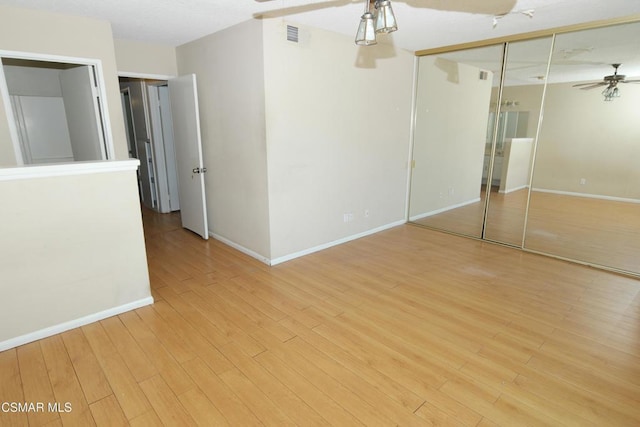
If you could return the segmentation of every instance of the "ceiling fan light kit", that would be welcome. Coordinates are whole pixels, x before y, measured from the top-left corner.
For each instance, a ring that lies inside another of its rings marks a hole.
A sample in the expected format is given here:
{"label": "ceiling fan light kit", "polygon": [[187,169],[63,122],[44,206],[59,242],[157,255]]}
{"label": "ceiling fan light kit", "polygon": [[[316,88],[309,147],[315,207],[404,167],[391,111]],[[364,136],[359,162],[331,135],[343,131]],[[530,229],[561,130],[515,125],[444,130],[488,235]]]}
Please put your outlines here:
{"label": "ceiling fan light kit", "polygon": [[618,83],[640,83],[640,80],[626,80],[626,76],[618,73],[618,69],[622,64],[616,63],[618,64],[611,64],[614,69],[614,74],[605,76],[601,82],[595,82],[576,84],[572,87],[578,87],[582,90],[590,90],[599,87],[606,86],[604,90],[601,92],[604,97],[604,101],[612,101],[616,98],[620,97],[620,91],[618,87]]}
{"label": "ceiling fan light kit", "polygon": [[375,3],[376,15],[376,33],[389,33],[397,30],[397,24],[396,20],[391,4],[390,0],[384,0],[382,1],[378,1]]}
{"label": "ceiling fan light kit", "polygon": [[374,6],[374,14],[370,10],[370,0],[365,0],[365,11],[361,18],[356,35],[355,44],[365,46],[377,44],[376,33],[389,33],[397,30],[397,22],[391,4],[390,0],[376,0]]}
{"label": "ceiling fan light kit", "polygon": [[604,91],[603,89],[602,94],[604,97],[604,101],[613,101],[614,98],[620,97],[620,93],[618,88],[614,85],[615,86],[608,86]]}
{"label": "ceiling fan light kit", "polygon": [[374,16],[371,12],[367,11],[362,15],[360,23],[357,32],[355,41],[357,45],[365,45],[363,46],[373,45],[377,43],[375,33]]}

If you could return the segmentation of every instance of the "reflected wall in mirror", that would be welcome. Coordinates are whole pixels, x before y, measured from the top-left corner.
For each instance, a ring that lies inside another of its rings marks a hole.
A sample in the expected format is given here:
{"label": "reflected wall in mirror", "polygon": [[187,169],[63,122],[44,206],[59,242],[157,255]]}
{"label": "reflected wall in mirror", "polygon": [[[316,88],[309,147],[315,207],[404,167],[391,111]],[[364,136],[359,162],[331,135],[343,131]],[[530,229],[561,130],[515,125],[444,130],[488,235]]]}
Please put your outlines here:
{"label": "reflected wall in mirror", "polygon": [[469,236],[482,237],[484,210],[483,164],[485,156],[488,132],[488,119],[491,107],[492,88],[500,79],[503,49],[501,45],[420,57],[418,67],[412,176],[410,198],[409,219],[414,223]]}
{"label": "reflected wall in mirror", "polygon": [[[613,64],[621,64],[618,71],[627,80],[640,80],[640,22],[557,35],[549,74],[544,104],[544,119],[541,127],[536,155],[524,246],[528,249],[576,260],[640,274],[640,83],[616,81]],[[619,96],[606,100],[604,92],[615,80]]]}
{"label": "reflected wall in mirror", "polygon": [[[552,40],[550,36],[545,38],[509,43],[506,52],[503,84],[497,127],[491,190],[489,196],[484,236],[486,239],[520,247],[522,246],[534,148],[544,89],[545,78]],[[487,145],[485,157],[485,172],[490,164],[491,145]],[[492,98],[497,102],[500,86],[495,84]],[[490,113],[489,126],[495,123],[495,118]]]}

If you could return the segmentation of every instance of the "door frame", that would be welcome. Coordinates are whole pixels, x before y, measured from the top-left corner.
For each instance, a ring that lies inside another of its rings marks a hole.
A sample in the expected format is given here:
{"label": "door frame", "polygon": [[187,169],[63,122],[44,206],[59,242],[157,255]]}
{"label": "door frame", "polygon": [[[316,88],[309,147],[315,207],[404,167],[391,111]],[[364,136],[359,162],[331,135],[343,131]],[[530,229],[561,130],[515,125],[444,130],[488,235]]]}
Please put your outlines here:
{"label": "door frame", "polygon": [[[35,61],[69,63],[90,66],[94,67],[98,98],[96,102],[100,110],[97,114],[101,114],[102,120],[102,128],[104,139],[105,158],[101,160],[111,160],[115,159],[115,152],[109,112],[107,105],[107,95],[104,74],[102,66],[102,61],[99,59],[85,58],[18,51],[13,51],[0,49],[0,62],[4,58],[30,60]],[[17,166],[24,166],[24,160],[15,119],[10,100],[10,97],[4,72],[4,68],[0,65],[0,94],[8,120],[9,132],[12,140]]]}
{"label": "door frame", "polygon": [[[122,78],[127,78],[142,81],[142,101],[145,118],[145,122],[144,126],[146,127],[149,141],[154,141],[154,148],[155,148],[155,135],[151,109],[152,107],[149,95],[149,86],[166,85],[169,79],[175,78],[175,76],[154,74],[138,73],[133,72],[119,71],[117,75],[119,80]],[[168,213],[173,211],[170,204],[166,202],[161,207],[160,198],[161,189],[159,188],[158,177],[168,175],[169,172],[167,167],[164,153],[162,153],[162,162],[157,161],[155,150],[153,148],[150,152],[152,159],[152,172],[156,183],[148,184],[154,188],[149,189],[153,200],[153,192],[156,192],[155,203],[152,202],[150,208],[160,213]],[[138,158],[146,157],[146,153],[138,151]],[[159,168],[163,168],[161,172],[157,172]],[[145,192],[141,188],[141,193]],[[164,145],[162,150],[165,150]],[[144,184],[140,183],[141,187]]]}

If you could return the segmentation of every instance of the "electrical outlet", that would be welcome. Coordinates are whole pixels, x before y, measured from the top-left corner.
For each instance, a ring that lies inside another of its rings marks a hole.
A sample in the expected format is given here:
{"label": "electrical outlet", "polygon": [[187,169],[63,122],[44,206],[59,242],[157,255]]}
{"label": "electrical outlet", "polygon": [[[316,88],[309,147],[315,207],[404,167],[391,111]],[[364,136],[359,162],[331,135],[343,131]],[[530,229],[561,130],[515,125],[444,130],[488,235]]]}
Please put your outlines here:
{"label": "electrical outlet", "polygon": [[343,220],[345,223],[353,221],[354,215],[353,217],[353,213],[344,213],[343,218]]}
{"label": "electrical outlet", "polygon": [[370,211],[367,209],[365,209],[364,212],[364,217],[367,218],[370,216]]}
{"label": "electrical outlet", "polygon": [[585,185],[587,182],[586,178],[581,178],[580,181],[580,185]]}

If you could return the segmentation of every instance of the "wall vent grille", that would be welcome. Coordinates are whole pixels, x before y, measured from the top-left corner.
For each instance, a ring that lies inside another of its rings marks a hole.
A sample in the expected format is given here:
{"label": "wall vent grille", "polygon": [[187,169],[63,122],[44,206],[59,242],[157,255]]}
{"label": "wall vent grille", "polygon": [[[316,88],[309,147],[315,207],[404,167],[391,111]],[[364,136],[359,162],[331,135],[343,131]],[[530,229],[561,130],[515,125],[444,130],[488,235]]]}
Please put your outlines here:
{"label": "wall vent grille", "polygon": [[298,43],[299,38],[298,37],[298,27],[287,25],[287,40],[293,42]]}

